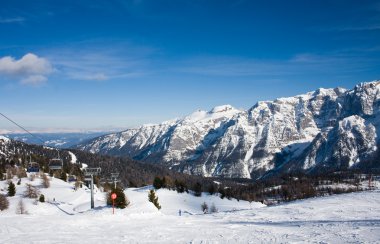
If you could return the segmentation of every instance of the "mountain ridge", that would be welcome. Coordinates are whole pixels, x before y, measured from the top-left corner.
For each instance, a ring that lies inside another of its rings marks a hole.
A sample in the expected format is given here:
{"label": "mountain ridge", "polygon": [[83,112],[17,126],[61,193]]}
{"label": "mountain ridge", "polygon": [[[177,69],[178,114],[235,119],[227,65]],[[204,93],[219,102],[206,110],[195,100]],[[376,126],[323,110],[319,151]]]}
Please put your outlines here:
{"label": "mountain ridge", "polygon": [[[284,169],[288,172],[293,170],[316,171],[320,168],[341,169],[343,165],[353,167],[375,154],[379,136],[380,120],[378,116],[380,103],[380,81],[359,83],[351,91],[343,88],[320,88],[315,91],[291,97],[279,98],[272,101],[260,101],[247,110],[236,109],[230,105],[217,106],[209,111],[198,110],[191,114],[180,119],[166,121],[160,124],[145,125],[132,129],[99,137],[75,147],[88,152],[122,156],[128,156],[149,163],[158,163],[180,172],[205,176],[216,176],[238,178],[259,178],[269,172]],[[355,116],[345,122],[361,120],[359,124],[351,123],[355,128],[339,125],[339,123],[350,116]],[[330,152],[321,149],[321,145],[326,146],[334,146],[334,150]]]}

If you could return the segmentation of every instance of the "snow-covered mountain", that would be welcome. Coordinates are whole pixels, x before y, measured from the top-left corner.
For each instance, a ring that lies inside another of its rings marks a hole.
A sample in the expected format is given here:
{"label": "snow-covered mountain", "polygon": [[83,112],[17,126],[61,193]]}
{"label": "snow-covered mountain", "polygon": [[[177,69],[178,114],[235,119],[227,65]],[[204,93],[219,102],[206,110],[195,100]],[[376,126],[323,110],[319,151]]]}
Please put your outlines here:
{"label": "snow-covered mountain", "polygon": [[355,167],[362,167],[376,155],[380,125],[379,111],[380,101],[380,81],[359,84],[350,91],[342,88],[328,89],[321,89],[302,95],[270,101],[259,102],[247,111],[236,109],[229,105],[216,107],[209,112],[200,110],[184,118],[165,122],[155,125],[144,125],[138,128],[99,137],[78,146],[79,149],[96,153],[115,155],[124,155],[147,162],[163,164],[171,168],[185,173],[212,176],[251,178],[258,178],[269,172],[284,172],[301,170],[306,172],[330,169],[345,169]]}

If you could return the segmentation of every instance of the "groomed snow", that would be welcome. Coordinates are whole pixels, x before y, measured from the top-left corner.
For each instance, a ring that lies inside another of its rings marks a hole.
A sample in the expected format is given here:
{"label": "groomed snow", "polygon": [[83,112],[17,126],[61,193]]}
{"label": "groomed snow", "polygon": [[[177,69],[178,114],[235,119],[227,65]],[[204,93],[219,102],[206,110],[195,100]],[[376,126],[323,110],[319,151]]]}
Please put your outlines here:
{"label": "groomed snow", "polygon": [[[186,193],[178,194],[174,191],[158,190],[157,194],[162,208],[159,212],[147,199],[149,187],[127,189],[126,194],[131,202],[130,206],[123,210],[117,209],[114,216],[111,208],[105,206],[103,193],[97,190],[95,197],[95,210],[89,210],[89,191],[86,187],[74,192],[72,185],[53,178],[49,189],[40,189],[49,202],[33,205],[33,200],[23,199],[29,214],[25,215],[19,215],[15,214],[17,204],[28,180],[23,178],[21,186],[17,186],[17,196],[8,198],[10,202],[10,208],[0,213],[0,243],[163,243],[282,243],[286,242],[299,243],[311,242],[320,243],[377,243],[380,239],[380,191],[354,193],[304,200],[276,206],[267,207],[259,203],[251,203],[240,201],[223,199],[205,194],[198,198]],[[212,202],[219,209],[219,213],[209,214],[203,214],[199,206],[204,200],[211,206]],[[4,194],[7,186],[5,181],[0,181],[0,188]],[[35,185],[40,185],[40,178],[30,182]],[[182,216],[177,215],[180,208],[182,212]]]}

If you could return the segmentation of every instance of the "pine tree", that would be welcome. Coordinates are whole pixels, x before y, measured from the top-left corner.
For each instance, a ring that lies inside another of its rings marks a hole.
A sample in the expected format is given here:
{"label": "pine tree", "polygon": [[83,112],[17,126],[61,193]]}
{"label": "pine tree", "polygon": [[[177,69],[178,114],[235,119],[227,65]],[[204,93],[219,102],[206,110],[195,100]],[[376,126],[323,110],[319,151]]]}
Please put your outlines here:
{"label": "pine tree", "polygon": [[155,177],[153,183],[153,187],[156,189],[160,189],[162,187],[163,183],[163,182],[159,177]]}
{"label": "pine tree", "polygon": [[195,182],[197,183],[194,185],[194,196],[199,197],[202,195],[202,186],[199,182]]}
{"label": "pine tree", "polygon": [[41,202],[45,202],[45,198],[43,194],[41,194],[39,198],[40,203]]}
{"label": "pine tree", "polygon": [[11,196],[15,196],[16,190],[15,184],[11,181],[9,181],[8,190],[8,196],[13,197]]}
{"label": "pine tree", "polygon": [[158,201],[158,197],[155,195],[155,191],[153,189],[151,190],[150,191],[148,195],[148,200],[154,204],[158,210],[162,208],[161,207]]}
{"label": "pine tree", "polygon": [[114,192],[117,196],[115,200],[114,201],[114,205],[116,208],[120,208],[123,209],[127,207],[129,203],[128,199],[126,197],[122,188],[118,187],[116,189],[113,187],[110,192],[107,193],[107,205],[113,205],[113,201],[111,197],[111,196]]}

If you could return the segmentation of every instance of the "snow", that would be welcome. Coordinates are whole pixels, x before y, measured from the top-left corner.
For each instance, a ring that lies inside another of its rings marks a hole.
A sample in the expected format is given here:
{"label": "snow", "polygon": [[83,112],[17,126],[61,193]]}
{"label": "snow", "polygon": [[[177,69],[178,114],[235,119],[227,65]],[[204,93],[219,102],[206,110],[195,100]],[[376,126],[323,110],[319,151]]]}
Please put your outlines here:
{"label": "snow", "polygon": [[[159,212],[146,198],[151,187],[127,189],[125,192],[131,204],[124,210],[116,209],[114,216],[110,207],[105,206],[104,193],[95,189],[95,209],[90,210],[90,191],[86,188],[81,188],[75,191],[71,185],[58,179],[52,179],[50,188],[39,188],[48,202],[35,204],[33,200],[23,198],[28,214],[24,215],[15,214],[17,204],[25,188],[25,182],[41,187],[41,178],[31,182],[23,177],[21,185],[16,185],[17,192],[15,197],[9,197],[10,208],[0,213],[0,243],[134,243],[138,242],[171,243],[281,243],[295,242],[324,243],[374,243],[380,240],[380,190],[330,196],[326,197],[309,199],[270,207],[257,203],[224,199],[206,194],[198,198],[186,193],[179,194],[165,189],[158,190],[157,195],[162,208]],[[219,209],[219,213],[205,214],[201,212],[200,205],[205,201],[209,206],[213,203]],[[7,186],[5,181],[0,181],[0,190],[4,192]],[[177,214],[180,208],[183,216]]]}
{"label": "snow", "polygon": [[71,162],[72,164],[76,164],[77,162],[77,158],[75,154],[70,151],[68,151],[68,152],[71,157]]}
{"label": "snow", "polygon": [[181,121],[187,123],[192,123],[200,121],[216,120],[222,118],[231,118],[238,114],[244,112],[235,108],[230,105],[223,105],[221,106],[217,106],[210,110],[211,111],[198,110],[187,116]]}
{"label": "snow", "polygon": [[0,135],[0,140],[2,140],[7,143],[8,141],[9,143],[10,139],[2,135]]}

